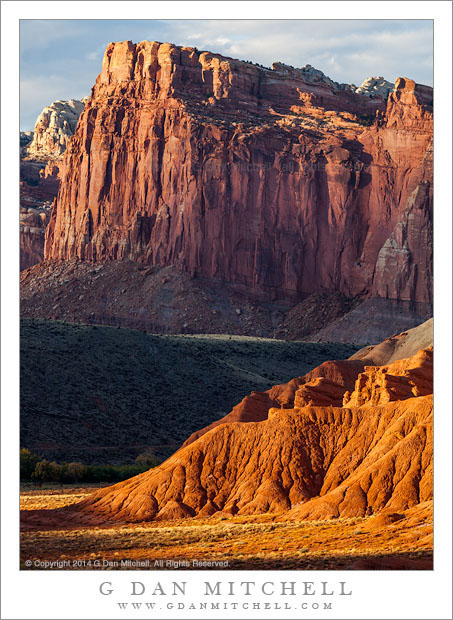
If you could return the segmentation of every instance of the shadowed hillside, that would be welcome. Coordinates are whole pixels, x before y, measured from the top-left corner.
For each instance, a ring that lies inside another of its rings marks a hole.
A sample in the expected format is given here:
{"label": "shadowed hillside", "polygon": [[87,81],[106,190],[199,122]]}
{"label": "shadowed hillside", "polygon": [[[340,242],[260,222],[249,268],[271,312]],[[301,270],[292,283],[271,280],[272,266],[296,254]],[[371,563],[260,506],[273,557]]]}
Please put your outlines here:
{"label": "shadowed hillside", "polygon": [[21,445],[51,459],[80,460],[86,463],[133,462],[137,455],[151,446],[157,456],[164,458],[174,452],[190,434],[226,414],[251,390],[266,390],[276,383],[288,381],[291,377],[303,374],[327,359],[347,357],[356,351],[356,347],[345,345],[333,345],[225,336],[157,336],[135,330],[24,319],[21,325]]}

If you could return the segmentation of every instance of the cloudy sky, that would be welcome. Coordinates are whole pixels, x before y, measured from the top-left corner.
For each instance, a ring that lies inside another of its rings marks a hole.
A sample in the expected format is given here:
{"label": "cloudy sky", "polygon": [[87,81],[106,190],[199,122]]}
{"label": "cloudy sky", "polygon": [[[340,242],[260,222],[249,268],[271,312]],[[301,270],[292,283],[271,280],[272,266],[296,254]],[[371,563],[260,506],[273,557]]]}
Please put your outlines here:
{"label": "cloudy sky", "polygon": [[88,94],[101,68],[103,52],[109,42],[127,40],[133,41],[152,40],[192,46],[269,66],[273,61],[280,61],[299,67],[309,64],[321,70],[335,80],[359,85],[368,76],[383,76],[392,82],[399,76],[409,77],[420,83],[432,85],[433,29],[431,20],[178,20],[21,20],[20,32],[21,76],[21,130],[32,129],[41,109],[57,99],[80,98]]}

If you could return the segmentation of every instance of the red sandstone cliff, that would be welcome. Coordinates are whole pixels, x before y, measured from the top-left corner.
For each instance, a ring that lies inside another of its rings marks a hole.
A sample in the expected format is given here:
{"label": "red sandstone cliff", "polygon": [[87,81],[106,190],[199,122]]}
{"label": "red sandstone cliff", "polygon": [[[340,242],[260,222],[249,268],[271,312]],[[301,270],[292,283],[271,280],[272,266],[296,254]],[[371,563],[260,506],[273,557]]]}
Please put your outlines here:
{"label": "red sandstone cliff", "polygon": [[[303,71],[277,64],[270,69],[204,52],[153,42],[109,44],[102,67],[65,156],[60,189],[46,237],[45,258],[50,259],[116,260],[126,258],[154,265],[172,264],[192,275],[243,285],[250,291],[296,298],[306,293],[337,290],[351,296],[367,294],[414,301],[431,301],[432,207],[432,90],[400,78],[386,105],[380,97],[374,99],[322,82],[308,82]],[[377,123],[363,127],[376,115]]]}

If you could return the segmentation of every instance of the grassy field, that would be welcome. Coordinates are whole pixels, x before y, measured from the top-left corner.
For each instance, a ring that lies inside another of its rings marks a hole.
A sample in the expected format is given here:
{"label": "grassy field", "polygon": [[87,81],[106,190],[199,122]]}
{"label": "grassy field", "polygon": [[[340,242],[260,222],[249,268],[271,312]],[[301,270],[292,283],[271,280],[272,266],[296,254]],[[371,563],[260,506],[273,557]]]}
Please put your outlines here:
{"label": "grassy field", "polygon": [[348,345],[296,342],[235,336],[192,336],[156,335],[130,329],[72,324],[56,321],[23,319],[21,325],[21,445],[48,459],[72,461],[80,460],[86,463],[129,463],[151,445],[156,455],[163,459],[175,451],[190,434],[226,414],[252,390],[265,390],[276,384],[304,374],[327,359],[343,359],[353,354],[358,348]]}
{"label": "grassy field", "polygon": [[[21,567],[25,569],[58,568],[69,570],[116,570],[138,568],[162,570],[167,569],[302,569],[324,570],[347,569],[430,569],[432,564],[432,508],[422,506],[407,511],[404,518],[389,526],[372,528],[373,517],[316,521],[283,521],[279,515],[270,514],[229,518],[187,519],[179,522],[129,524],[112,527],[93,527],[58,530],[30,530],[21,532]],[[94,489],[72,487],[59,492],[56,488],[24,491],[21,495],[21,510],[59,508],[79,501]],[[194,564],[194,561],[223,563],[213,567]],[[140,566],[131,566],[130,562],[142,562]],[[55,563],[45,566],[41,562]]]}

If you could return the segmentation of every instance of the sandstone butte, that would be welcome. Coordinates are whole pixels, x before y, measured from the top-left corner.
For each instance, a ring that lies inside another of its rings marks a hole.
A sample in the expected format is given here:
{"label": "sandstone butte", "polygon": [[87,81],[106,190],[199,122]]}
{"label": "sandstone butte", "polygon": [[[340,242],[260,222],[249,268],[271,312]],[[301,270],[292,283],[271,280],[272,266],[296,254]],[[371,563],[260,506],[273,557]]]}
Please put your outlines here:
{"label": "sandstone butte", "polygon": [[45,260],[118,261],[124,259],[159,266],[172,265],[191,276],[228,283],[269,299],[286,298],[298,300],[308,293],[338,291],[348,296],[367,296],[426,303],[432,302],[432,89],[400,77],[385,102],[386,85],[356,91],[310,72],[274,62],[271,69],[188,47],[146,41],[136,44],[127,41],[108,44],[99,74],[64,155],[59,192],[46,233]]}
{"label": "sandstone butte", "polygon": [[30,511],[23,516],[25,526],[39,525],[44,520],[47,524],[163,521],[193,517],[249,515],[271,512],[282,518],[299,520],[361,517],[377,513],[390,516],[431,500],[433,491],[432,390],[433,347],[429,346],[409,357],[379,366],[367,366],[360,359],[325,363],[299,380],[274,388],[273,399],[274,406],[269,408],[265,419],[243,423],[226,419],[183,447],[161,465],[126,481],[101,489],[78,504],[48,513]]}

